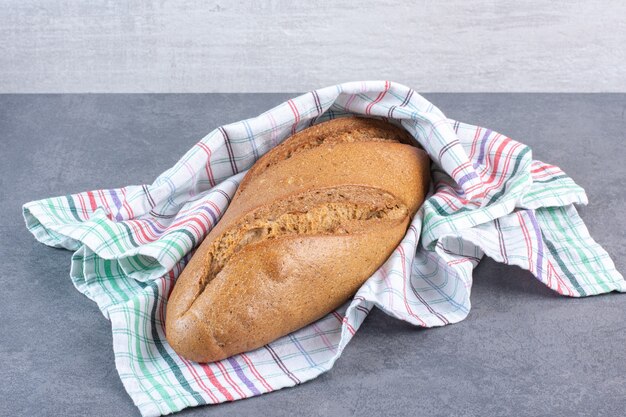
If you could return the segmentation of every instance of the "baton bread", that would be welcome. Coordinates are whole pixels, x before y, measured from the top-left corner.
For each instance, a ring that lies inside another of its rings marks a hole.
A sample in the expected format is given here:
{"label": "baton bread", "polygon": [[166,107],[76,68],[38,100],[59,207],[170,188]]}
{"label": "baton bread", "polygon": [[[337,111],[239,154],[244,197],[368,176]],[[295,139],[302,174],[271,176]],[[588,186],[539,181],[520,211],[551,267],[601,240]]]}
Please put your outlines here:
{"label": "baton bread", "polygon": [[175,351],[187,359],[199,362],[211,362],[260,347],[322,317],[348,300],[368,278],[382,265],[404,236],[411,218],[423,202],[429,181],[429,158],[423,150],[410,145],[411,137],[401,128],[380,120],[351,117],[325,122],[297,133],[259,159],[243,179],[230,205],[217,225],[211,230],[177,280],[167,305],[166,324],[167,339]]}

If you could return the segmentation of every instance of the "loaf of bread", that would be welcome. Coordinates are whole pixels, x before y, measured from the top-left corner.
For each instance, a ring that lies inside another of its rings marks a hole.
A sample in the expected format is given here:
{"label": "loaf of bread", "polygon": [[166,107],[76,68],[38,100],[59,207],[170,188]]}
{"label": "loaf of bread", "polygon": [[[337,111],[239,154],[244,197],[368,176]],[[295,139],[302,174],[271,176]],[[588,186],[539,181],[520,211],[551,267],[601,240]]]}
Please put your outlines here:
{"label": "loaf of bread", "polygon": [[210,232],[181,274],[168,301],[166,319],[166,337],[173,349],[182,356],[195,362],[211,362],[260,347],[318,319],[345,303],[385,261],[403,238],[411,218],[423,202],[429,181],[429,158],[425,152],[409,144],[411,137],[402,129],[381,120],[351,117],[325,122],[297,133],[259,159],[245,176],[224,216]]}

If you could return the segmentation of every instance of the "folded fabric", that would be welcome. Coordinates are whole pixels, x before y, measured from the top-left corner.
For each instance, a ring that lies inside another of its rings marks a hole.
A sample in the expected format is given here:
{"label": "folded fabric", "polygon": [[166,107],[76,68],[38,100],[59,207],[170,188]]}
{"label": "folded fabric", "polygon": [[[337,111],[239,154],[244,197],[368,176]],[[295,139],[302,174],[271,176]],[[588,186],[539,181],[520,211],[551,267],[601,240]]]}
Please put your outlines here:
{"label": "folded fabric", "polygon": [[[557,167],[532,159],[530,148],[491,130],[447,119],[442,112],[407,86],[385,81],[348,83],[312,91],[279,105],[257,117],[216,128],[151,184],[87,192],[26,203],[23,212],[28,229],[44,244],[73,250],[70,276],[78,290],[96,302],[104,315],[111,320],[116,367],[127,391],[144,417],[168,414],[186,407],[242,399],[305,382],[330,369],[374,305],[394,317],[418,326],[433,327],[462,321],[469,312],[473,270],[484,255],[528,270],[544,284],[560,294],[578,297],[616,291],[626,292],[626,283],[605,251],[590,236],[573,204],[587,204],[586,193]],[[219,220],[247,169],[264,153],[296,131],[325,120],[354,114],[383,118],[402,125],[431,156],[433,183],[429,197],[412,222],[403,240],[385,264],[363,286],[350,302],[318,321],[257,350],[209,364],[192,363],[176,355],[164,337],[164,314],[169,293],[193,250]]]}

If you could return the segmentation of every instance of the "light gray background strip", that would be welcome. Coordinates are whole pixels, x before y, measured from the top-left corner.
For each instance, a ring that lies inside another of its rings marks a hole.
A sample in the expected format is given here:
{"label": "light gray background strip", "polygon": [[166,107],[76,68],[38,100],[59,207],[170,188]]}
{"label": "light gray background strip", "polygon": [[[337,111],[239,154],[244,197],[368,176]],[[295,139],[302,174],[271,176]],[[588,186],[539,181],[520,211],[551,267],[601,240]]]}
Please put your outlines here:
{"label": "light gray background strip", "polygon": [[187,0],[183,1],[141,0],[127,1],[5,0],[0,3],[0,93],[62,92],[283,92],[304,91],[349,80],[368,79],[392,79],[421,91],[514,92],[626,92],[626,2],[622,0],[556,1],[429,1],[369,0],[292,2],[280,0],[224,1]]}

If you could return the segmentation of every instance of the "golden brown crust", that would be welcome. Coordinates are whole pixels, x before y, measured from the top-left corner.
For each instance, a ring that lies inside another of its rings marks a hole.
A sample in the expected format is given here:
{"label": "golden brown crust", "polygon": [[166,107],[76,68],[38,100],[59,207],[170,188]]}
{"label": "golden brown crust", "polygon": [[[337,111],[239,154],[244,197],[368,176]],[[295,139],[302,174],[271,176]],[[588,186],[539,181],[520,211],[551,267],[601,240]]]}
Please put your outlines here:
{"label": "golden brown crust", "polygon": [[330,121],[298,133],[260,159],[244,178],[229,208],[198,249],[178,280],[168,303],[166,322],[167,337],[174,350],[188,359],[203,362],[219,360],[238,353],[260,347],[321,317],[346,301],[387,258],[403,237],[411,217],[423,202],[429,179],[429,159],[423,151],[399,142],[407,142],[406,133],[394,126],[370,119],[349,118]]}
{"label": "golden brown crust", "polygon": [[296,153],[326,144],[377,141],[399,142],[409,144],[413,142],[412,138],[406,131],[395,125],[376,119],[357,117],[345,117],[318,124],[303,130],[293,135],[289,139],[278,145],[259,159],[250,170],[240,185],[238,192],[242,191],[247,187],[248,181],[282,160],[288,159]]}

